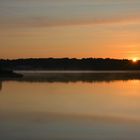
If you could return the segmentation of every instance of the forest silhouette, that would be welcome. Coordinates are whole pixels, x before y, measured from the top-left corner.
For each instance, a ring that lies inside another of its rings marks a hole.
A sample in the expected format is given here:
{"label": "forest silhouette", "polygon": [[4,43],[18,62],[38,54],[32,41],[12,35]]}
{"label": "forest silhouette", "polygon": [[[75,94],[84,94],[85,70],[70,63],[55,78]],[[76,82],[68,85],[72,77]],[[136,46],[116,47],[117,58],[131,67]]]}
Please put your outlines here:
{"label": "forest silhouette", "polygon": [[84,58],[80,59],[72,58],[31,58],[27,59],[23,59],[7,60],[1,59],[0,62],[0,69],[9,70],[140,70],[140,61],[137,61],[135,64],[132,60],[122,59],[115,59],[105,58],[107,59],[99,58]]}

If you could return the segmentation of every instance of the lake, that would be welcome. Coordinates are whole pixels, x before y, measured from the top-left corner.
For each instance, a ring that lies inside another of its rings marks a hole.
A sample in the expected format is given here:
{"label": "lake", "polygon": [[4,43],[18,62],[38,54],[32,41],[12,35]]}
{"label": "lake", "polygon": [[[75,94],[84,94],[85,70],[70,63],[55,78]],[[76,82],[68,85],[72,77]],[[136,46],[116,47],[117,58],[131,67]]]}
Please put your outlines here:
{"label": "lake", "polygon": [[1,79],[0,84],[0,140],[71,140],[140,140],[140,71],[103,71],[99,72],[93,71],[85,71],[87,72],[77,71],[73,72],[69,71],[64,72],[64,71],[59,72],[55,71],[42,71],[38,72],[30,71],[21,71],[25,76],[21,79]]}

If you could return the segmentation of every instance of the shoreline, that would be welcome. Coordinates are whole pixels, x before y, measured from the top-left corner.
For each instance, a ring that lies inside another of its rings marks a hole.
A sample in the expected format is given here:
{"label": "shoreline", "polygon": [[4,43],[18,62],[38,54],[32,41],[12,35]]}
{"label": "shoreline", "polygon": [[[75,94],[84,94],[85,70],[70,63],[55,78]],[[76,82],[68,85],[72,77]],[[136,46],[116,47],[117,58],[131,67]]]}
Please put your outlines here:
{"label": "shoreline", "polygon": [[19,78],[23,77],[23,75],[19,73],[13,72],[15,71],[7,70],[0,70],[0,78]]}

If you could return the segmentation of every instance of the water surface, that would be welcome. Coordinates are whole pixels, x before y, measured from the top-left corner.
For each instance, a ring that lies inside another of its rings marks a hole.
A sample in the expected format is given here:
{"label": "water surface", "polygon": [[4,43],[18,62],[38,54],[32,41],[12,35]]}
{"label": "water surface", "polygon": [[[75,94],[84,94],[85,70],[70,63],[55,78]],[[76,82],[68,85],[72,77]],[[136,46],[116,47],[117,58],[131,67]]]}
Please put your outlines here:
{"label": "water surface", "polygon": [[38,72],[38,74],[31,72],[33,73],[24,73],[25,77],[22,79],[3,79],[0,83],[0,139],[5,140],[9,139],[14,140],[47,140],[73,140],[77,139],[88,140],[136,140],[140,140],[140,79],[138,73],[125,72],[121,73],[113,73],[109,72],[108,74],[104,73],[69,73],[54,73],[44,74]]}

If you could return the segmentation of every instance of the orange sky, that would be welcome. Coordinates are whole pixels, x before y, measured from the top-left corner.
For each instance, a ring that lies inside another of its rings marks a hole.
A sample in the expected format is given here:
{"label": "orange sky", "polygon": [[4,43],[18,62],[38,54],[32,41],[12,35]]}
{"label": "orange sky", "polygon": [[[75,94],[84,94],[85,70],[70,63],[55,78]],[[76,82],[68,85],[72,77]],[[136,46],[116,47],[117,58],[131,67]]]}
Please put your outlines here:
{"label": "orange sky", "polygon": [[4,1],[0,0],[0,8],[2,9],[0,15],[0,58],[6,58],[47,57],[75,57],[79,58],[84,57],[99,57],[122,58],[126,58],[130,59],[135,58],[139,59],[140,57],[140,2],[137,0],[131,1],[121,0],[123,1],[107,0],[106,1],[100,0],[70,0],[51,0],[53,1],[47,0],[36,1],[31,0],[27,1],[27,0],[20,1],[16,0],[6,0]]}

